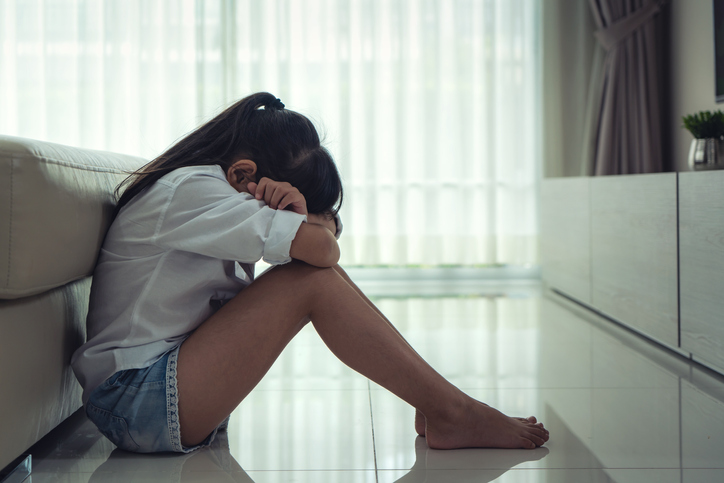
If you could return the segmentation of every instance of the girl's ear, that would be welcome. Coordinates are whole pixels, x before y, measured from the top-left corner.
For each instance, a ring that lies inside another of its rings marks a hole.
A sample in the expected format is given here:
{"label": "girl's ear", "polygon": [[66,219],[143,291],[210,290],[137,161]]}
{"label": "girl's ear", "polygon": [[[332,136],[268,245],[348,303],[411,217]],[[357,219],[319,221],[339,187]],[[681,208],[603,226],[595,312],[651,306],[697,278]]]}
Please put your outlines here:
{"label": "girl's ear", "polygon": [[226,177],[230,185],[240,192],[248,192],[247,185],[250,182],[256,182],[256,174],[257,168],[256,163],[248,159],[242,159],[232,164],[227,170]]}

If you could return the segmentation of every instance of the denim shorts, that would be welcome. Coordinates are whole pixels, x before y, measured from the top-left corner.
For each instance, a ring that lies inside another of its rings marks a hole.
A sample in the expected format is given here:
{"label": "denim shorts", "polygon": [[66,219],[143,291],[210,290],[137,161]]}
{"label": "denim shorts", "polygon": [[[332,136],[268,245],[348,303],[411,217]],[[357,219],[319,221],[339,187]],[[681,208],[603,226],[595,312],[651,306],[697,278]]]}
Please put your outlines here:
{"label": "denim shorts", "polygon": [[219,429],[225,429],[228,424],[228,418],[218,427],[199,445],[187,448],[181,444],[180,427],[178,415],[178,395],[176,374],[178,353],[180,345],[164,355],[152,365],[147,368],[123,370],[115,373],[92,392],[86,406],[86,415],[110,441],[120,448],[129,451],[142,453],[163,452],[174,452],[187,453],[211,444]]}

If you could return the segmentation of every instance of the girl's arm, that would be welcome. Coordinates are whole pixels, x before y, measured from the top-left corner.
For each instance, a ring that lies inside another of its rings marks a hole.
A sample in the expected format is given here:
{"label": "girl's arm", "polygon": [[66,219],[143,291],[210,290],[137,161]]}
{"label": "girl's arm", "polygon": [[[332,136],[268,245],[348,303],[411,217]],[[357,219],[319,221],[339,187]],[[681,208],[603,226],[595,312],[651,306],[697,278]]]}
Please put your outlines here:
{"label": "girl's arm", "polygon": [[321,225],[327,228],[333,235],[337,233],[337,227],[336,218],[331,216],[331,218],[324,214],[308,214],[308,223],[316,224]]}
{"label": "girl's arm", "polygon": [[314,223],[302,223],[299,228],[295,237],[291,244],[290,253],[291,257],[305,262],[311,265],[319,267],[333,267],[338,263],[340,254],[339,247],[333,233],[326,227],[322,225]]}
{"label": "girl's arm", "polygon": [[301,224],[291,244],[290,253],[291,257],[317,267],[332,267],[337,264],[339,260],[340,250],[334,235],[336,231],[336,223],[334,219],[329,220],[323,215],[308,214],[304,197],[299,191],[288,183],[274,181],[268,178],[262,178],[258,184],[252,182],[247,185],[250,193],[258,200],[262,200],[273,209],[287,209],[297,213],[306,215],[309,222]]}

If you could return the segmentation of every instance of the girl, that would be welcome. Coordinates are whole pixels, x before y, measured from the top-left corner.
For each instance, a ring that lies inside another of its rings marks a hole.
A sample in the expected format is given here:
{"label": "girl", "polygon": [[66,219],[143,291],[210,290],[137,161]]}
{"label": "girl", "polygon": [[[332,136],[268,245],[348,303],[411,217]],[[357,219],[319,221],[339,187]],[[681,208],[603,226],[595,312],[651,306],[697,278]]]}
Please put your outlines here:
{"label": "girl", "polygon": [[[415,427],[433,449],[472,447],[534,448],[548,441],[548,431],[534,418],[512,418],[466,395],[443,378],[422,359],[338,266],[339,250],[336,240],[342,228],[337,213],[342,202],[342,184],[334,163],[309,119],[288,109],[270,93],[258,93],[242,99],[193,132],[125,181],[131,183],[121,196],[94,273],[88,320],[88,342],[75,352],[71,364],[84,389],[83,400],[89,419],[117,446],[135,452],[188,452],[210,444],[232,411],[258,383],[287,344],[305,324],[311,322],[327,346],[342,362],[396,394],[417,409]],[[262,258],[274,267],[253,281],[253,264]]]}

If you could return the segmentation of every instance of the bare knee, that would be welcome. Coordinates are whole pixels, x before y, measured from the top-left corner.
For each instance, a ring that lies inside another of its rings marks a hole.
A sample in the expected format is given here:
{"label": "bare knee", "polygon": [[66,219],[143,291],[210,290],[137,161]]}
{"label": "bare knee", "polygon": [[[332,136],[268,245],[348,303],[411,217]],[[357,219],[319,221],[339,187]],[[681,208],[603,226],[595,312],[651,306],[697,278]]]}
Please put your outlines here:
{"label": "bare knee", "polygon": [[338,266],[325,268],[312,266],[304,262],[294,261],[279,267],[289,272],[294,281],[293,284],[293,290],[301,292],[309,303],[308,305],[310,315],[319,304],[326,304],[330,303],[332,295],[337,287],[341,284],[346,285],[344,279],[337,270]]}
{"label": "bare knee", "polygon": [[308,306],[311,310],[313,305],[323,299],[335,285],[344,281],[334,267],[325,268],[313,266],[301,261],[293,260],[287,264],[275,266],[261,276],[259,280],[269,277],[274,277],[277,283],[281,285],[283,291],[292,291],[297,295],[301,295],[309,302]]}

